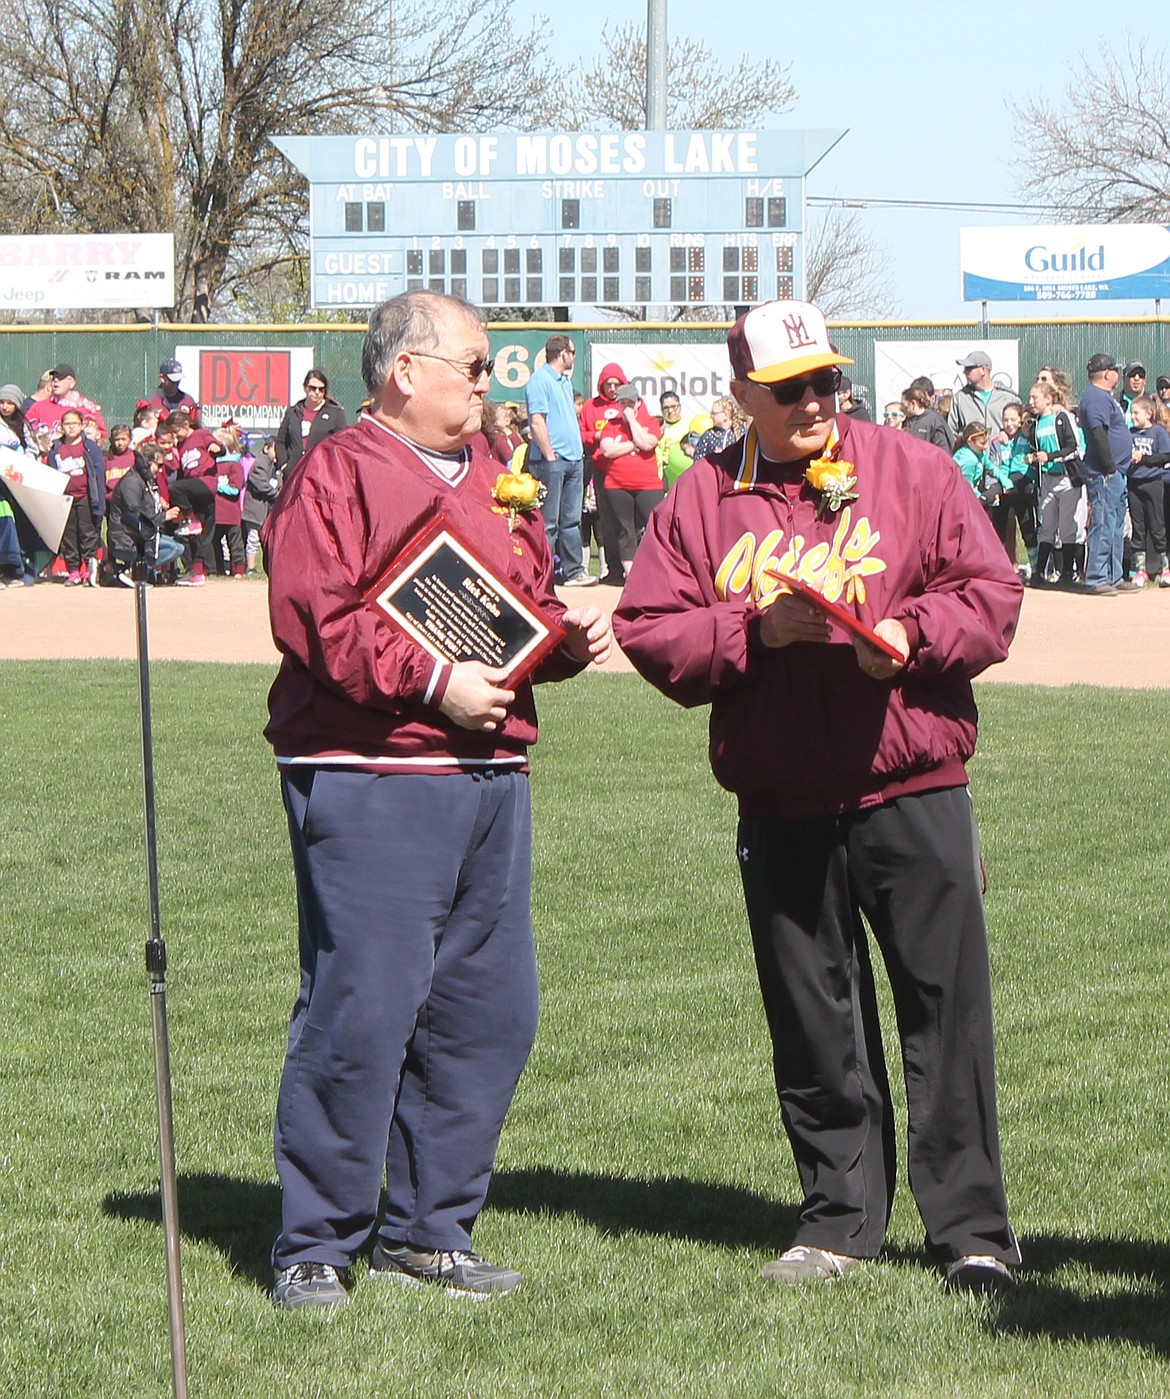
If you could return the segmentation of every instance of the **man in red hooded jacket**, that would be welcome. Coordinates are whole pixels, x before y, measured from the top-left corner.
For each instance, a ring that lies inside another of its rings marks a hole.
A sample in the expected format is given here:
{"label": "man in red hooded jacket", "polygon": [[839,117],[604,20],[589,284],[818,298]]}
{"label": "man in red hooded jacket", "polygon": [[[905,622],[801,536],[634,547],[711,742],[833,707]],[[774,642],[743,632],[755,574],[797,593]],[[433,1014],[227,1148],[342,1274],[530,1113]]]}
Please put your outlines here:
{"label": "man in red hooded jacket", "polygon": [[598,521],[597,534],[604,554],[606,573],[601,581],[608,585],[623,586],[625,576],[620,556],[619,539],[619,523],[604,489],[605,457],[599,446],[600,436],[609,424],[622,420],[623,408],[617,401],[617,390],[629,380],[619,364],[612,362],[603,366],[598,376],[596,396],[585,401],[580,410],[579,419],[583,448],[586,455],[586,475],[585,496],[587,503],[592,492]]}
{"label": "man in red hooded jacket", "polygon": [[[615,634],[637,669],[683,705],[711,704],[710,756],[715,775],[740,800],[737,852],[773,1050],[776,1085],[804,1196],[793,1246],[762,1270],[765,1280],[786,1285],[836,1279],[882,1248],[895,1188],[894,1128],[863,915],[885,960],[897,1013],[907,1092],[909,1178],[933,1254],[951,1287],[982,1292],[1006,1285],[1020,1259],[1002,1180],[996,1111],[990,976],[978,844],[964,766],[974,750],[977,715],[970,678],[1006,656],[1023,590],[977,500],[946,453],[928,443],[833,412],[842,362],[815,305],[786,301],[759,305],[738,320],[729,337],[734,396],[753,422],[746,438],[686,471],[651,519],[615,617]],[[881,639],[880,649],[786,586],[785,577],[805,584]]]}

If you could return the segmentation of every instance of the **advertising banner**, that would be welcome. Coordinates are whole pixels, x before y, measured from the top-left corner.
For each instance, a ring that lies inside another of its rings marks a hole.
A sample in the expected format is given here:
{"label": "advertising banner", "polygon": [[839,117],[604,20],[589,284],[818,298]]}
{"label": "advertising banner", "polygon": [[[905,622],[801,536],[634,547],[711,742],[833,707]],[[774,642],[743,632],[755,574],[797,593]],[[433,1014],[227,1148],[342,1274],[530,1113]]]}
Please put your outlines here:
{"label": "advertising banner", "polygon": [[174,303],[174,240],[172,234],[114,234],[110,235],[40,235],[0,237],[0,310],[170,308]]}
{"label": "advertising banner", "polygon": [[1156,299],[1170,296],[1170,227],[1157,224],[1106,224],[962,228],[959,237],[964,300],[988,301],[1083,301],[1117,299]]}
{"label": "advertising banner", "polygon": [[57,552],[72,506],[71,500],[65,496],[66,478],[63,473],[24,453],[19,453],[7,447],[0,447],[0,474],[12,500],[24,514],[48,551]]}
{"label": "advertising banner", "polygon": [[178,345],[174,354],[185,370],[181,387],[199,402],[203,425],[212,428],[230,419],[244,431],[270,434],[278,428],[288,406],[304,397],[303,380],[315,363],[313,347],[259,347]]}
{"label": "advertising banner", "polygon": [[679,395],[683,420],[687,422],[695,415],[709,413],[713,400],[728,394],[732,378],[726,344],[686,345],[664,341],[638,344],[598,345],[591,347],[591,372],[586,397],[597,394],[597,376],[604,365],[617,362],[631,383],[635,383],[653,415],[659,413],[659,395],[671,390]]}
{"label": "advertising banner", "polygon": [[1021,387],[1019,365],[1019,341],[1014,339],[987,340],[973,338],[964,340],[912,341],[874,341],[875,398],[872,406],[875,421],[880,421],[885,403],[899,401],[902,393],[916,377],[929,376],[937,391],[949,390],[955,392],[967,382],[958,362],[975,350],[985,351],[992,362],[992,376],[996,386],[1018,395],[1031,385]]}

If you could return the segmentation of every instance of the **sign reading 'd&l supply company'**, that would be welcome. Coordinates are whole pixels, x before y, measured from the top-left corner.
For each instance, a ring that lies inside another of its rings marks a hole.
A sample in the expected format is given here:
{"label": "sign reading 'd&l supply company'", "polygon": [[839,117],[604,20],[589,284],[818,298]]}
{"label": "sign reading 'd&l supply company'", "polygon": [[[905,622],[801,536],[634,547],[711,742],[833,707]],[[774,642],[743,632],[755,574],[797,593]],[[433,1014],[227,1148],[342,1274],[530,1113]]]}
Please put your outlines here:
{"label": "sign reading 'd&l supply company'", "polygon": [[960,254],[964,300],[1058,302],[1115,299],[1157,299],[1170,296],[1170,227],[1158,224],[1105,224],[961,228]]}
{"label": "sign reading 'd&l supply company'", "polygon": [[106,235],[37,235],[0,237],[0,310],[169,308],[174,304],[174,235],[121,233]]}
{"label": "sign reading 'd&l supply company'", "polygon": [[181,387],[198,399],[203,425],[212,428],[230,419],[245,431],[276,431],[288,406],[304,397],[303,380],[314,364],[312,347],[287,348],[176,345],[175,356],[185,369]]}

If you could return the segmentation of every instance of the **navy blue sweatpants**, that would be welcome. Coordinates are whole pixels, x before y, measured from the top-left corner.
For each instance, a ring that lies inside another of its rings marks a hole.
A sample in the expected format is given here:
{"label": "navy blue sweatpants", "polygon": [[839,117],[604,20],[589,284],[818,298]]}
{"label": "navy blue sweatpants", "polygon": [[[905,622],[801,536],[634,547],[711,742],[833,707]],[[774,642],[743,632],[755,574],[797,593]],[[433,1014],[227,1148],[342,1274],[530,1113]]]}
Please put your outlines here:
{"label": "navy blue sweatpants", "polygon": [[486,1194],[502,1124],[534,1039],[537,1017],[537,978],[530,917],[531,834],[529,781],[525,774],[376,775],[340,770],[288,767],[281,776],[299,893],[301,987],[292,1015],[276,1120],[275,1161],[282,1188],[282,1226],[272,1253],[276,1268],[307,1260],[347,1267],[372,1231],[385,1171],[387,1203],[379,1236],[388,1244],[409,1243],[423,1249],[465,1249]]}

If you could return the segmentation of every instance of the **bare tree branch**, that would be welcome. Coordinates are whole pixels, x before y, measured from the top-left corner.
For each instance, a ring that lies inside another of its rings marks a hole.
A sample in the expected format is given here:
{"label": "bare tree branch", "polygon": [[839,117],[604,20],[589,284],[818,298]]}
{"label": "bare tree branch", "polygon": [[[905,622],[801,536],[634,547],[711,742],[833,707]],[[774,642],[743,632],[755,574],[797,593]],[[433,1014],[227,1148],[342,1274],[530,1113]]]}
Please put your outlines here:
{"label": "bare tree branch", "polygon": [[468,130],[540,124],[561,76],[544,54],[538,30],[519,34],[512,25],[510,0],[436,10],[422,0],[398,0],[392,8],[371,0],[324,6],[317,0],[13,0],[0,11],[0,70],[5,73],[6,101],[0,111],[0,152],[10,196],[0,214],[0,232],[171,230],[175,231],[179,315],[190,315],[198,298],[217,308],[245,297],[249,278],[268,286],[273,268],[304,255],[305,181],[268,143],[274,134],[322,134],[355,130]]}
{"label": "bare tree branch", "polygon": [[1170,214],[1170,82],[1167,52],[1146,52],[1130,40],[1120,53],[1109,47],[1082,60],[1079,70],[1072,74],[1059,105],[1037,97],[1015,105],[1017,144],[1025,152],[1019,189],[1031,201],[1051,204],[1054,214],[1072,222],[1165,221]]}
{"label": "bare tree branch", "polygon": [[806,297],[817,304],[827,317],[835,319],[883,319],[894,313],[889,291],[885,249],[871,241],[856,213],[834,208],[810,232],[806,255]]}
{"label": "bare tree branch", "polygon": [[[771,59],[754,60],[746,55],[730,67],[697,39],[685,37],[670,41],[667,71],[683,79],[668,83],[668,126],[680,130],[725,129],[745,126],[790,107],[796,95],[785,66]],[[806,248],[806,295],[833,316],[877,317],[889,313],[890,301],[885,279],[885,250],[869,241],[857,215],[830,215],[812,236]],[[568,94],[567,106],[578,127],[588,129],[599,122],[604,126],[636,130],[644,125],[646,35],[633,22],[611,26],[607,22],[601,29],[601,54]],[[727,305],[676,307],[675,319],[726,320],[733,310]],[[634,308],[617,308],[620,314],[635,316]]]}
{"label": "bare tree branch", "polygon": [[[670,40],[667,71],[678,79],[667,84],[667,122],[670,129],[720,130],[745,125],[767,112],[779,113],[791,106],[796,93],[788,79],[788,69],[774,60],[743,57],[731,68],[696,38],[683,37]],[[566,105],[579,129],[590,130],[599,120],[603,127],[633,130],[645,126],[646,33],[632,22],[611,26],[608,21],[601,27],[601,53],[569,91]]]}

